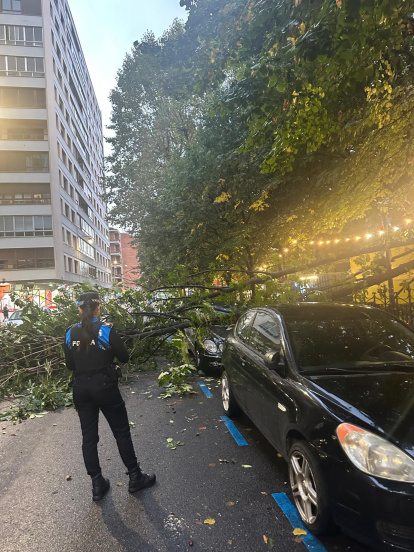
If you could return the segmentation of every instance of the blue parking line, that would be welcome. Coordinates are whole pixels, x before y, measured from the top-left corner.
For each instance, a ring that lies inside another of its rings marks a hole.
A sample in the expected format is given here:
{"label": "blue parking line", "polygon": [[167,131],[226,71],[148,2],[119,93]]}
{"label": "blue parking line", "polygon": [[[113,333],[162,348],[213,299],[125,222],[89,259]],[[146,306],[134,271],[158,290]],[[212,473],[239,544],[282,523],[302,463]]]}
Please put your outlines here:
{"label": "blue parking line", "polygon": [[327,552],[326,548],[319,541],[303,524],[295,506],[294,506],[285,493],[273,493],[272,496],[283,512],[291,524],[293,528],[300,528],[305,530],[307,534],[301,536],[302,542],[310,552]]}
{"label": "blue parking line", "polygon": [[205,396],[209,398],[213,397],[212,393],[210,391],[204,383],[200,382],[198,382],[198,384],[205,395]]}
{"label": "blue parking line", "polygon": [[246,440],[244,438],[231,420],[226,416],[221,416],[221,418],[224,422],[226,426],[238,445],[241,446],[247,446],[248,444]]}

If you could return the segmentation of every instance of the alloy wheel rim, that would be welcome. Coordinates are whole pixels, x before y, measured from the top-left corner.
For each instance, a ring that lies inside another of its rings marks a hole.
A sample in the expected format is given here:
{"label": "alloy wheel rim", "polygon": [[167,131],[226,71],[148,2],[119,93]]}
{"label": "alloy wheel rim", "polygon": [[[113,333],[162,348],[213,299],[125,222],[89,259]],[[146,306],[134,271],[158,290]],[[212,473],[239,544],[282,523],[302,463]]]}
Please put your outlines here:
{"label": "alloy wheel rim", "polygon": [[319,498],[315,481],[309,461],[302,453],[296,451],[291,456],[289,464],[289,472],[290,484],[296,506],[303,521],[311,526],[316,520],[318,512],[318,502]]}
{"label": "alloy wheel rim", "polygon": [[229,405],[229,387],[227,378],[224,375],[222,378],[222,400],[223,406],[225,411],[228,411]]}

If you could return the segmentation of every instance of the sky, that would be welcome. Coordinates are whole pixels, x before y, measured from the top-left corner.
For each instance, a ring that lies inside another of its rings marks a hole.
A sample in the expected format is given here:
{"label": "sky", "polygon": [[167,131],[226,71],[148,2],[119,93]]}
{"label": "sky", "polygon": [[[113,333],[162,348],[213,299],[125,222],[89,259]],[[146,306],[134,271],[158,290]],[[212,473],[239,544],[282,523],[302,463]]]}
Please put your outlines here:
{"label": "sky", "polygon": [[105,127],[109,123],[111,107],[108,97],[111,90],[116,84],[116,74],[121,67],[126,54],[132,49],[134,40],[140,40],[147,30],[153,31],[156,37],[161,36],[165,30],[169,27],[175,18],[186,20],[186,10],[180,7],[179,0],[103,0],[68,0],[100,108],[101,108],[105,135],[109,134]]}

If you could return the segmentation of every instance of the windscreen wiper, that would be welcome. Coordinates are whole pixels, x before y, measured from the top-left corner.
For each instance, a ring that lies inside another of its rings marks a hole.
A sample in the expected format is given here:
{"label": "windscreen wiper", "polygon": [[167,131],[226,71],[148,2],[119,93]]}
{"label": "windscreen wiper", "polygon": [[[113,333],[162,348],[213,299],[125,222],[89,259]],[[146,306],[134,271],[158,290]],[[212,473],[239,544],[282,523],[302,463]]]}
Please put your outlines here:
{"label": "windscreen wiper", "polygon": [[301,370],[301,374],[312,375],[319,375],[329,373],[361,373],[361,367],[355,368],[350,368],[328,367],[318,367],[316,368],[308,368]]}
{"label": "windscreen wiper", "polygon": [[376,363],[363,366],[359,366],[352,368],[328,367],[324,368],[320,367],[312,369],[312,368],[301,370],[301,373],[305,375],[317,375],[341,373],[352,374],[358,374],[371,373],[376,371],[381,372],[389,372],[406,371],[410,372],[414,370],[414,361],[408,361],[404,363],[399,362],[394,364],[386,363]]}

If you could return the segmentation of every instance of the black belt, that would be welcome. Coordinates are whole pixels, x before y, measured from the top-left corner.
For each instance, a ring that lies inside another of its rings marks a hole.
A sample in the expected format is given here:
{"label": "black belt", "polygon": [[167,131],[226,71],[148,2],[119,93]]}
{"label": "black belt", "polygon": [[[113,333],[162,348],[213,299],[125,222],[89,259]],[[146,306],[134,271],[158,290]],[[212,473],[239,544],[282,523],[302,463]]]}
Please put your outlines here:
{"label": "black belt", "polygon": [[102,367],[91,369],[80,369],[76,368],[74,371],[74,375],[90,375],[95,374],[102,373],[106,371],[114,365],[110,364]]}

